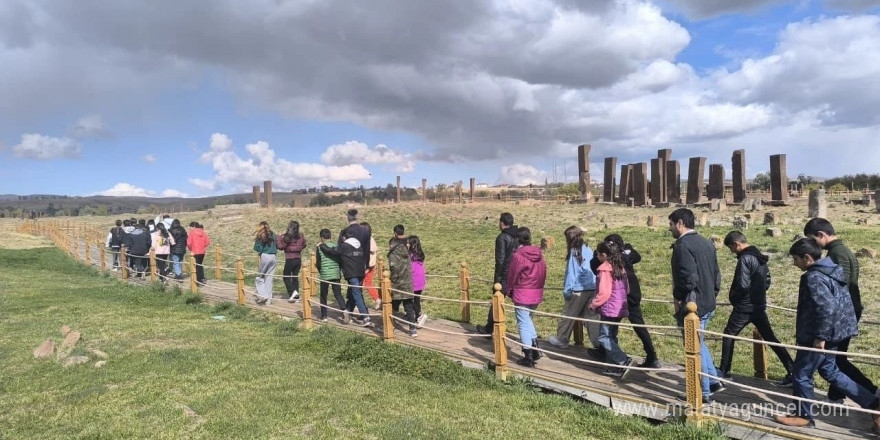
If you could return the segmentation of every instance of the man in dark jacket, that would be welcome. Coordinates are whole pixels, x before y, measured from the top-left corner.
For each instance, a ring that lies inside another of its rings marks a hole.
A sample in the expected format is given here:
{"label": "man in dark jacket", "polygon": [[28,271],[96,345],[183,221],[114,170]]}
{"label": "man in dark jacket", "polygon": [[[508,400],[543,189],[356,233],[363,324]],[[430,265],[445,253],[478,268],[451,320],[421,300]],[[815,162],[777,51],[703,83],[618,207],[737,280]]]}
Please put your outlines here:
{"label": "man in dark jacket", "polygon": [[[858,334],[855,312],[842,267],[833,263],[829,257],[820,259],[822,248],[814,239],[806,238],[794,243],[789,252],[795,265],[804,272],[800,280],[796,325],[796,345],[822,350],[837,351],[840,342]],[[798,350],[793,367],[793,396],[813,400],[813,377],[816,371],[828,382],[863,408],[874,410],[880,409],[880,400],[871,391],[855,382],[837,368],[834,355],[829,353]],[[797,401],[798,410],[793,414],[776,416],[776,421],[787,426],[814,426],[814,404]],[[873,421],[871,430],[876,433],[880,432],[880,415],[872,415]]]}
{"label": "man in dark jacket", "polygon": [[371,318],[366,314],[368,313],[361,290],[361,284],[365,273],[366,267],[363,263],[364,248],[359,240],[354,237],[355,230],[347,228],[343,231],[343,239],[337,248],[332,248],[323,243],[319,247],[321,252],[328,256],[340,258],[342,273],[348,284],[346,311],[344,315],[344,320],[347,324],[351,320],[350,316],[356,306],[361,317],[355,319],[355,323],[364,326],[372,326]]}
{"label": "man in dark jacket", "polygon": [[[766,342],[780,343],[772,330],[766,310],[766,293],[772,282],[767,264],[769,258],[747,242],[745,235],[738,231],[732,231],[724,238],[724,245],[737,256],[737,263],[729,294],[730,302],[733,308],[724,331],[728,335],[738,336],[749,323],[753,324]],[[718,370],[719,376],[729,380],[735,340],[730,338],[724,338],[722,344],[722,360]],[[788,373],[782,381],[775,385],[788,387],[793,383],[791,374],[793,361],[787,350],[783,347],[771,346]]]}
{"label": "man in dark jacket", "polygon": [[[492,295],[494,292],[494,283],[501,283],[501,292],[507,295],[507,270],[512,256],[518,247],[517,235],[518,227],[514,225],[514,218],[512,214],[506,212],[501,214],[499,221],[499,226],[500,232],[496,238],[495,243],[495,263]],[[492,334],[494,325],[493,314],[493,310],[490,304],[488,312],[487,322],[485,326],[477,326],[478,333],[485,334]]]}
{"label": "man in dark jacket", "polygon": [[[339,233],[338,244],[340,247],[345,239],[346,231],[351,231],[351,236],[359,241],[365,250],[362,257],[365,271],[369,268],[370,252],[369,248],[371,241],[371,232],[359,224],[358,219],[359,214],[357,209],[349,209],[347,212],[347,218],[349,222],[348,226]],[[363,280],[363,275],[361,275],[361,280]]]}
{"label": "man in dark jacket", "polygon": [[[862,315],[863,307],[860,296],[859,279],[859,262],[848,247],[838,238],[832,225],[827,219],[815,218],[808,221],[804,228],[804,235],[814,240],[827,251],[826,256],[836,264],[841,265],[854,308],[857,324]],[[876,393],[879,388],[854,365],[849,361],[846,355],[837,355],[836,360],[837,366],[846,375],[862,386]],[[842,403],[844,396],[841,391],[831,387],[827,396],[830,401],[837,403]],[[838,351],[847,352],[851,340],[847,338],[838,344]]]}
{"label": "man in dark jacket", "polygon": [[[695,216],[691,210],[682,207],[669,215],[669,230],[676,240],[672,247],[672,271],[675,314],[679,327],[683,328],[687,302],[696,302],[701,330],[705,330],[716,310],[716,298],[720,288],[721,278],[714,245],[695,231]],[[701,333],[700,338],[701,372],[717,378],[717,372],[710,352]],[[717,380],[701,376],[701,388],[704,402],[712,403],[711,394],[724,390],[723,384]]]}
{"label": "man in dark jacket", "polygon": [[147,254],[149,254],[152,243],[151,237],[146,226],[140,224],[132,230],[132,232],[125,235],[124,242],[128,256],[132,259],[132,267],[139,277],[143,278],[146,270],[149,264]]}

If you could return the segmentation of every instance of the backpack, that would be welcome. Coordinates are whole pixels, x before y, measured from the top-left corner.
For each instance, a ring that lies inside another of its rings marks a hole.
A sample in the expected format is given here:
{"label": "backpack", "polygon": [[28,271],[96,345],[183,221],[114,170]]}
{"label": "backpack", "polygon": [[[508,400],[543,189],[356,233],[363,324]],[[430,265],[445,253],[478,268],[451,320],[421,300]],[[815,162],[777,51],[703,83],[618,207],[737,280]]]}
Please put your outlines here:
{"label": "backpack", "polygon": [[110,230],[111,235],[110,246],[112,248],[120,248],[123,243],[124,232],[121,227],[115,227]]}

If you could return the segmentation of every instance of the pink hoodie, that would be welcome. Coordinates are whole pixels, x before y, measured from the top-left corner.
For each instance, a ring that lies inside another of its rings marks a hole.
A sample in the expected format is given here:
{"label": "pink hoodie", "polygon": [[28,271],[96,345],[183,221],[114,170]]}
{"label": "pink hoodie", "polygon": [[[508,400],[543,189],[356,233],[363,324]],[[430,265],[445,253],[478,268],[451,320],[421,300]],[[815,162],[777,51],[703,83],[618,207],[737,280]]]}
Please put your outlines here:
{"label": "pink hoodie", "polygon": [[597,292],[590,306],[591,309],[596,310],[601,316],[611,318],[622,318],[628,316],[627,296],[629,291],[629,286],[627,278],[625,274],[622,279],[613,279],[613,268],[607,260],[598,267],[597,285]]}
{"label": "pink hoodie", "polygon": [[547,267],[541,249],[535,246],[519,246],[512,256],[508,267],[507,278],[508,293],[512,298],[515,304],[530,305],[540,304],[543,300],[543,290],[546,278]]}

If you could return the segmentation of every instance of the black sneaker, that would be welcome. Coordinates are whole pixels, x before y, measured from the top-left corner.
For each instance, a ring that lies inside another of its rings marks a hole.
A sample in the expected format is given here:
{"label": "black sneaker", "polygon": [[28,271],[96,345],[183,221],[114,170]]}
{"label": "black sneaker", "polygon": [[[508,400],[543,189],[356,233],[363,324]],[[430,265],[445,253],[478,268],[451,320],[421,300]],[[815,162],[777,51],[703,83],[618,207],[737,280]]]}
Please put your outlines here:
{"label": "black sneaker", "polygon": [[727,389],[723,382],[717,382],[719,383],[711,384],[710,387],[710,395],[713,394],[725,391]]}
{"label": "black sneaker", "polygon": [[716,369],[717,375],[720,378],[731,381],[733,380],[733,376],[728,372],[720,369]]}
{"label": "black sneaker", "polygon": [[[622,381],[626,376],[631,370],[630,368],[622,368],[622,372],[620,376],[619,377]],[[632,358],[627,358],[627,359],[622,366],[624,367],[628,367],[632,366],[634,362]]]}
{"label": "black sneaker", "polygon": [[778,387],[785,388],[792,388],[793,386],[793,377],[791,374],[787,374],[784,378],[779,381],[773,382],[773,385]]}
{"label": "black sneaker", "polygon": [[491,326],[476,325],[476,333],[484,335],[488,335],[493,333],[492,328]]}
{"label": "black sneaker", "polygon": [[589,356],[596,360],[602,361],[604,362],[606,358],[604,350],[596,348],[588,348],[586,351]]}
{"label": "black sneaker", "polygon": [[659,361],[655,359],[651,360],[652,359],[645,359],[645,361],[638,365],[641,368],[645,368],[658,369],[662,368],[662,366],[659,362]]}

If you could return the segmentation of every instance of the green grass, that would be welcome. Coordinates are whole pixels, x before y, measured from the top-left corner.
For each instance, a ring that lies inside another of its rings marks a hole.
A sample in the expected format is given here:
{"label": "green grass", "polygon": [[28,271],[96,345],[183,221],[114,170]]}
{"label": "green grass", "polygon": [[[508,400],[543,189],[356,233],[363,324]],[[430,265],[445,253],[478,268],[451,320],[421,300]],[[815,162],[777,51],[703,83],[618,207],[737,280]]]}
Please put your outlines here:
{"label": "green grass", "polygon": [[[614,416],[610,411],[562,396],[541,393],[521,382],[502,384],[486,371],[470,370],[433,353],[326,328],[310,332],[299,331],[296,323],[229,304],[205,305],[176,289],[128,286],[68,259],[56,249],[0,250],[0,438],[362,438],[366,439],[525,438],[716,438],[715,434],[672,423],[657,427],[639,418]],[[108,364],[97,370],[93,359],[87,364],[64,369],[56,360],[34,360],[32,350],[49,336],[60,343],[60,328],[67,324],[84,335],[74,354],[88,354],[87,349],[100,349],[111,356]],[[226,320],[211,319],[216,315],[224,315]]]}

